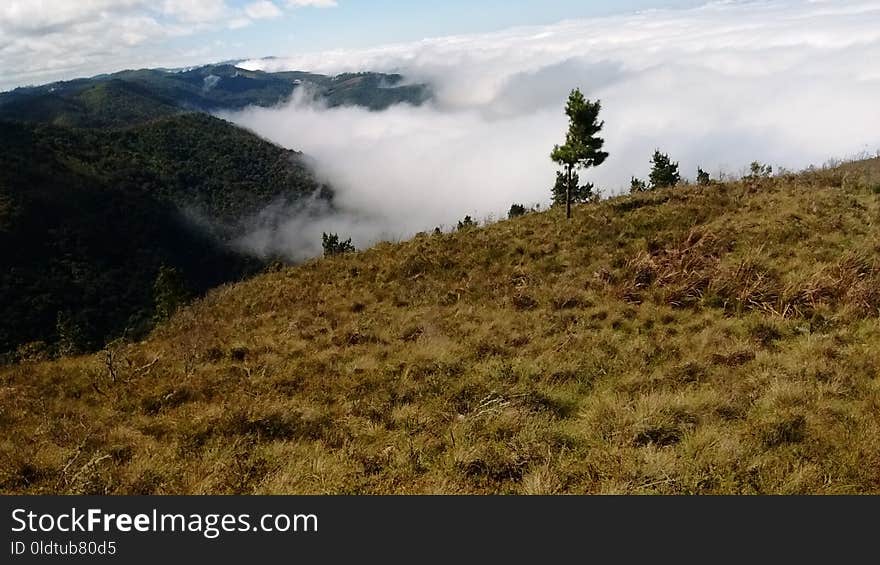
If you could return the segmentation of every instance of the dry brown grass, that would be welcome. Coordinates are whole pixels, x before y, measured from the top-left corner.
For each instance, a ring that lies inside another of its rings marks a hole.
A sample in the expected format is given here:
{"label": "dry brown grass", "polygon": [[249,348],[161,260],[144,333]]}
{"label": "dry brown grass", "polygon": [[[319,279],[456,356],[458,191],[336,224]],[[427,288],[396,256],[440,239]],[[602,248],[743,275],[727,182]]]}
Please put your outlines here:
{"label": "dry brown grass", "polygon": [[402,244],[383,244],[358,255],[316,261],[219,290],[181,313],[142,344],[117,344],[94,356],[0,368],[0,491],[43,493],[880,493],[880,242],[878,238],[880,165],[875,161],[771,179],[667,190],[580,207],[568,223],[555,210],[456,234],[417,237]]}

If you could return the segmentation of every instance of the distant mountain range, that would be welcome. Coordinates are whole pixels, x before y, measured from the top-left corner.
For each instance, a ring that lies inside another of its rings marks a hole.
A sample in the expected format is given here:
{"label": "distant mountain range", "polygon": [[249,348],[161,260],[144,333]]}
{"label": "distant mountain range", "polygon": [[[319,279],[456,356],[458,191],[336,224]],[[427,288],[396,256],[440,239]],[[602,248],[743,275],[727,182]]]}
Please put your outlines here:
{"label": "distant mountain range", "polygon": [[270,73],[244,70],[228,63],[183,70],[148,69],[123,71],[117,73],[33,87],[20,88],[0,94],[0,119],[21,120],[65,126],[97,128],[124,127],[187,111],[211,112],[242,109],[249,106],[273,106],[290,98],[299,89],[310,87],[310,94],[330,107],[351,105],[379,111],[397,103],[421,104],[430,98],[430,89],[425,84],[407,84],[402,76],[394,74],[363,73],[329,76],[305,72]]}

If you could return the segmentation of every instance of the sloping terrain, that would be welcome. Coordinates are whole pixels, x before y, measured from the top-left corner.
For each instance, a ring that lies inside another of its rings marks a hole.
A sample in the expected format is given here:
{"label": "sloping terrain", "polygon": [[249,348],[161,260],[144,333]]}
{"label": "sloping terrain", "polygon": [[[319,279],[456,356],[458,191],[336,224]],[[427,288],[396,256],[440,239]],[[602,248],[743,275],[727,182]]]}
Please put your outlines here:
{"label": "sloping terrain", "polygon": [[880,493],[880,237],[880,164],[877,160],[774,178],[669,189],[578,207],[570,223],[556,210],[452,234],[422,235],[402,244],[383,244],[363,253],[312,262],[218,289],[162,326],[143,343],[117,345],[91,356],[0,368],[0,487],[4,492],[147,493]]}
{"label": "sloping terrain", "polygon": [[228,122],[203,114],[182,115],[123,130],[96,134],[77,132],[81,137],[91,141],[65,148],[68,158],[91,164],[119,187],[128,190],[142,190],[172,202],[180,208],[194,211],[208,221],[226,240],[241,235],[239,222],[278,200],[294,201],[317,193],[326,199],[333,199],[330,188],[316,181],[300,153],[282,148]]}
{"label": "sloping terrain", "polygon": [[[32,341],[58,342],[59,316],[70,318],[83,348],[99,347],[129,329],[136,335],[151,325],[154,304],[153,285],[161,266],[172,267],[183,277],[188,293],[198,294],[218,284],[238,280],[261,266],[257,261],[239,256],[226,248],[225,241],[241,233],[240,221],[278,199],[294,200],[317,194],[330,199],[330,190],[316,182],[302,163],[300,155],[271,144],[222,120],[199,114],[185,114],[124,130],[98,131],[0,121],[0,354]],[[198,224],[190,218],[198,214]]]}
{"label": "sloping terrain", "polygon": [[21,88],[0,94],[0,119],[27,121],[72,127],[93,128],[124,127],[188,111],[214,112],[224,110],[239,110],[249,106],[273,106],[286,100],[298,89],[310,84],[314,96],[331,107],[353,105],[380,110],[399,103],[422,104],[430,97],[428,86],[405,84],[402,76],[373,73],[345,74],[333,77],[303,72],[269,73],[243,70],[229,64],[207,66],[181,71],[150,69],[130,71],[34,87]]}
{"label": "sloping terrain", "polygon": [[113,80],[91,85],[85,85],[73,92],[39,91],[27,95],[9,96],[7,101],[0,94],[0,119],[4,119],[38,123],[49,123],[57,126],[102,128],[107,127],[122,127],[180,113],[181,109],[171,100],[153,94],[136,84],[117,80]]}

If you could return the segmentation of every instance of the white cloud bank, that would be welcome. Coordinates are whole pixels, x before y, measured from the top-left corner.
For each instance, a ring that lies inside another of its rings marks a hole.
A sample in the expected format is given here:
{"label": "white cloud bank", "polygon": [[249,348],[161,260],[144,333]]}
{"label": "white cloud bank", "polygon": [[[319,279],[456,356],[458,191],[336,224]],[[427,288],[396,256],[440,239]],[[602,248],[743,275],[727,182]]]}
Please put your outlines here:
{"label": "white cloud bank", "polygon": [[199,51],[189,53],[169,48],[167,44],[170,40],[203,32],[245,27],[256,21],[284,16],[283,6],[291,10],[307,7],[323,8],[336,6],[334,0],[289,0],[285,5],[269,0],[256,0],[239,7],[229,0],[0,0],[0,90],[27,84],[36,84],[78,76],[85,76],[127,68],[170,63],[179,67],[202,62],[205,54]]}
{"label": "white cloud bank", "polygon": [[317,160],[317,170],[338,189],[340,206],[352,212],[328,218],[296,218],[271,233],[264,231],[255,247],[296,256],[317,251],[309,239],[326,227],[352,234],[361,246],[381,237],[402,237],[471,215],[502,215],[513,202],[547,202],[555,170],[548,157],[553,144],[561,142],[565,126],[562,108],[569,89],[580,86],[588,97],[602,99],[608,162],[586,176],[608,192],[620,192],[634,175],[646,177],[650,153],[659,147],[681,162],[683,172],[693,178],[697,165],[714,173],[738,173],[753,159],[794,169],[880,147],[880,2],[873,0],[785,0],[761,2],[718,2],[696,9],[570,21],[551,26],[518,28],[498,33],[441,38],[366,50],[325,52],[283,59],[249,61],[242,67],[272,71],[299,69],[330,73],[363,70],[402,72],[412,80],[431,82],[438,94],[434,103],[420,108],[399,106],[377,114],[354,108],[324,109],[296,100],[281,109],[252,109],[227,117],[280,144],[305,151]]}

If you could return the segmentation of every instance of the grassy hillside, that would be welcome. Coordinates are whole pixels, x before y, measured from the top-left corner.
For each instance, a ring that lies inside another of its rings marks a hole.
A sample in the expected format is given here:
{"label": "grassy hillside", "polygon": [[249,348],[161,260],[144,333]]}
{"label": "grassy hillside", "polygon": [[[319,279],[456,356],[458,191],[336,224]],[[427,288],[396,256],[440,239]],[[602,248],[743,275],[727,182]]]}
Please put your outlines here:
{"label": "grassy hillside", "polygon": [[0,368],[0,487],[4,492],[142,493],[880,493],[880,237],[880,163],[873,161],[822,171],[702,187],[680,187],[579,207],[569,223],[556,210],[447,235],[420,236],[399,245],[384,244],[358,255],[316,261],[214,291],[140,343],[110,348],[98,355]]}
{"label": "grassy hillside", "polygon": [[[178,270],[189,293],[198,294],[221,283],[237,280],[260,267],[259,263],[228,251],[222,241],[240,233],[239,221],[279,198],[293,200],[322,191],[329,198],[329,192],[315,181],[294,152],[282,149],[230,124],[208,116],[190,114],[164,119],[133,129],[113,131],[80,130],[0,121],[0,342],[0,354],[32,341],[53,343],[59,340],[58,315],[69,317],[82,348],[98,347],[129,329],[136,334],[151,326],[154,301],[153,285],[162,264]],[[196,210],[214,229],[214,235],[186,218],[182,210]]]}

